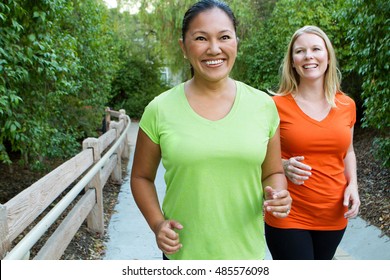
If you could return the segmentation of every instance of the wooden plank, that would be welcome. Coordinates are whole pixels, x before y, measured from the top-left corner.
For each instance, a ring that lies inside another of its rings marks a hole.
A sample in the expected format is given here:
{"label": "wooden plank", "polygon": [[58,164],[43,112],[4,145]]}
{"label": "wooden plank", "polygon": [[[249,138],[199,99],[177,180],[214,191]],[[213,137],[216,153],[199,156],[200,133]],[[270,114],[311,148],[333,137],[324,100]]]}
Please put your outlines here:
{"label": "wooden plank", "polygon": [[[130,144],[130,134],[127,130],[124,142],[124,148],[122,154],[122,159],[127,160],[131,159],[130,158],[131,149]],[[131,121],[130,124],[131,126]]]}
{"label": "wooden plank", "polygon": [[99,143],[100,151],[102,151],[106,150],[108,146],[109,146],[115,141],[116,137],[116,132],[114,129],[110,129],[104,134],[98,138]]}
{"label": "wooden plank", "polygon": [[[87,225],[90,230],[95,232],[104,233],[104,217],[103,200],[103,196],[102,189],[103,191],[103,186],[101,182],[101,169],[96,173],[86,187],[86,191],[91,188],[95,189],[96,199],[96,203],[91,212],[87,218]],[[95,163],[101,160],[101,155],[102,151],[100,147],[98,139],[94,138],[89,138],[83,141],[83,149],[93,148],[94,152],[94,161]]]}
{"label": "wooden plank", "polygon": [[112,173],[111,172],[111,177],[110,177],[113,182],[117,184],[121,184],[122,182],[122,165],[120,156],[118,154],[118,160],[117,158],[116,164]]}
{"label": "wooden plank", "polygon": [[0,204],[0,259],[3,259],[8,251],[10,250],[10,246],[11,246],[10,242],[8,238],[8,232],[7,215],[7,211],[5,206]]}
{"label": "wooden plank", "polygon": [[124,130],[125,126],[125,122],[123,119],[119,121],[118,124],[118,128],[120,133]]}
{"label": "wooden plank", "polygon": [[83,151],[68,161],[64,163],[51,172],[23,191],[7,202],[5,205],[7,207],[8,215],[9,238],[11,242],[22,232],[75,180],[93,164],[93,152],[91,148]]}
{"label": "wooden plank", "polygon": [[83,150],[90,149],[92,149],[93,153],[93,162],[95,163],[101,159],[101,153],[98,144],[98,140],[97,138],[89,137],[90,138],[86,138],[82,143],[82,146]]}
{"label": "wooden plank", "polygon": [[93,207],[95,203],[95,190],[90,188],[83,196],[69,213],[38,253],[34,259],[35,260],[56,260],[60,259],[62,255],[78,230],[90,212]]}
{"label": "wooden plank", "polygon": [[118,139],[120,136],[122,131],[124,130],[125,126],[125,122],[123,119],[118,122],[114,121],[112,121],[110,125],[110,129],[115,129],[116,131],[116,138]]}
{"label": "wooden plank", "polygon": [[117,111],[110,110],[108,111],[110,115],[111,116],[116,118],[120,118],[119,117],[121,114],[121,112]]}
{"label": "wooden plank", "polygon": [[117,161],[117,154],[113,154],[106,163],[103,168],[101,172],[101,181],[104,185],[107,182],[110,175],[113,171],[116,165]]}

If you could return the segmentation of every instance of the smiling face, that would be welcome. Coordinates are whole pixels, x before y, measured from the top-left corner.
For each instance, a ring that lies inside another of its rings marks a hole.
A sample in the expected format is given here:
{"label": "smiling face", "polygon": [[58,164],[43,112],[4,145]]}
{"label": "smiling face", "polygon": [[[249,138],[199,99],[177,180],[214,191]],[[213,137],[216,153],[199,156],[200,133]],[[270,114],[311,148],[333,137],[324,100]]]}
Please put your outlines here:
{"label": "smiling face", "polygon": [[224,11],[218,8],[212,8],[198,14],[191,22],[183,40],[180,40],[180,44],[185,57],[187,57],[194,70],[194,78],[199,79],[203,79],[209,82],[216,82],[228,77],[233,66],[237,55],[237,40],[234,26],[232,21]]}
{"label": "smiling face", "polygon": [[292,52],[293,66],[300,77],[300,81],[308,80],[323,79],[328,66],[329,61],[327,48],[323,39],[317,35],[308,33],[304,33],[297,38],[293,45]]}

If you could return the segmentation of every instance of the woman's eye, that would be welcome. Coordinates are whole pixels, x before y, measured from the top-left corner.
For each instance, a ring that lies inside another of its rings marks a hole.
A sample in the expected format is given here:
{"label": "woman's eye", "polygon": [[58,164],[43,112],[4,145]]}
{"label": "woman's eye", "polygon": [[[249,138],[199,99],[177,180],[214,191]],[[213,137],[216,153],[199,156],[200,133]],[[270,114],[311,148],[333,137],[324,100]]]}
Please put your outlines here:
{"label": "woman's eye", "polygon": [[197,36],[195,40],[201,41],[205,41],[206,39],[204,37],[200,36],[198,38]]}
{"label": "woman's eye", "polygon": [[226,35],[225,35],[221,37],[222,40],[226,40],[230,39],[230,36]]}

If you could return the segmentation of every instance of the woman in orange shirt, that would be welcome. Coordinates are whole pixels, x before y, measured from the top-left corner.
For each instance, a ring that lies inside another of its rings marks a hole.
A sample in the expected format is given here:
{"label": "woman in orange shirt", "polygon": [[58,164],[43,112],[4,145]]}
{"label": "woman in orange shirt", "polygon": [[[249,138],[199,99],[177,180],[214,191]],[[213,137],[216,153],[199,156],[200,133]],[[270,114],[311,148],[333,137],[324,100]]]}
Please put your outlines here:
{"label": "woman in orange shirt", "polygon": [[278,92],[274,98],[280,117],[280,129],[283,167],[288,180],[288,189],[293,200],[291,211],[286,219],[276,219],[266,212],[265,225],[267,244],[274,259],[332,259],[345,231],[348,219],[357,216],[360,204],[357,182],[356,167],[356,159],[353,147],[353,131],[356,118],[355,102],[341,92],[335,52],[328,37],[320,28],[313,26],[306,26],[294,32],[284,59],[282,76]]}

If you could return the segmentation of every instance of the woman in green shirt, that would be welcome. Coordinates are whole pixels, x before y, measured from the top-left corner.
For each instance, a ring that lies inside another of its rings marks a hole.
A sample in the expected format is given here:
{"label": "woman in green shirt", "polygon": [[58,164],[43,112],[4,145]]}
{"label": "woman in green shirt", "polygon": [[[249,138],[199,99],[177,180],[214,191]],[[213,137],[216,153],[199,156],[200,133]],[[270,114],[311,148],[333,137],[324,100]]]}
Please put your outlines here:
{"label": "woman in green shirt", "polygon": [[[286,188],[286,181],[280,159],[279,118],[274,102],[268,95],[229,77],[237,55],[236,19],[230,9],[223,1],[203,0],[193,5],[186,13],[183,20],[182,37],[179,42],[184,55],[191,65],[193,78],[159,95],[147,106],[141,119],[131,178],[131,188],[136,202],[156,237],[157,243],[166,258],[175,260],[182,259],[264,259],[265,251],[263,208],[280,218],[287,217],[291,204],[291,199]],[[154,183],[160,159],[165,169],[166,193],[161,210]]]}

